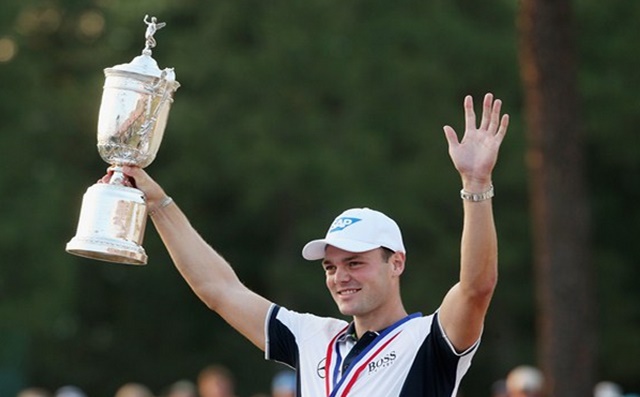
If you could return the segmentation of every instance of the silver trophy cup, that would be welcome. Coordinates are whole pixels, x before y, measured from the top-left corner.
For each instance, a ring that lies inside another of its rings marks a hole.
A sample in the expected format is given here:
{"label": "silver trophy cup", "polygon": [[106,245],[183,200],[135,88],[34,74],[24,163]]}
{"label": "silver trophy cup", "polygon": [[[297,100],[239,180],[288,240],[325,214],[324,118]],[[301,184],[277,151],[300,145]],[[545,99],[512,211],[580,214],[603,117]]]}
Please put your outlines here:
{"label": "silver trophy cup", "polygon": [[76,235],[66,244],[66,251],[75,255],[110,262],[140,265],[147,264],[147,256],[142,245],[146,223],[147,209],[143,192],[130,186],[121,166],[128,165],[144,168],[154,160],[162,140],[174,94],[180,85],[175,79],[175,74],[172,68],[160,70],[156,62],[151,56],[151,50],[156,44],[153,34],[165,25],[146,15],[144,21],[147,25],[146,45],[142,53],[130,62],[105,69],[105,81],[99,114],[97,140],[98,151],[103,160],[109,164],[112,175],[107,183],[99,182],[88,188],[83,198]]}

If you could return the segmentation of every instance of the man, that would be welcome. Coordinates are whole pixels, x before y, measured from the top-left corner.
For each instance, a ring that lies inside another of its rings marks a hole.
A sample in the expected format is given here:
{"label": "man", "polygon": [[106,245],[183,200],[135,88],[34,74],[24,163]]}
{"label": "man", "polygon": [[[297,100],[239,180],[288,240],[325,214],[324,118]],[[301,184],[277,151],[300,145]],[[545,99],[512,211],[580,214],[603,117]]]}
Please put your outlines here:
{"label": "man", "polygon": [[213,364],[204,368],[198,373],[197,384],[198,393],[199,397],[235,397],[235,382],[232,373],[225,367],[217,364]]}
{"label": "man", "polygon": [[521,365],[512,369],[508,374],[506,381],[507,397],[541,397],[544,393],[544,377],[541,371],[535,367],[527,365]]}
{"label": "man", "polygon": [[295,372],[290,370],[283,370],[276,374],[272,380],[271,387],[271,397],[295,397],[296,395],[297,384]]}
{"label": "man", "polygon": [[132,382],[128,382],[118,388],[114,396],[115,397],[154,397],[154,396],[150,389],[146,386],[140,383]]}
{"label": "man", "polygon": [[265,353],[267,358],[285,363],[295,368],[297,373],[297,395],[302,396],[455,396],[460,382],[478,346],[484,320],[497,280],[497,240],[492,211],[493,188],[491,176],[508,124],[508,115],[501,116],[501,101],[488,94],[484,97],[481,121],[478,128],[471,96],[464,99],[465,132],[461,141],[451,126],[444,126],[450,156],[461,177],[464,221],[461,245],[460,280],[446,295],[436,313],[426,316],[416,313],[409,316],[402,304],[399,279],[404,270],[406,254],[400,230],[393,220],[380,212],[364,208],[348,210],[334,221],[325,238],[310,242],[303,250],[303,256],[310,260],[321,260],[326,274],[326,285],[342,314],[353,317],[353,322],[296,313],[274,304],[245,287],[227,262],[202,239],[170,197],[141,169],[125,167],[124,171],[145,194],[154,224],[179,271],[201,300]]}
{"label": "man", "polygon": [[171,384],[166,392],[161,395],[169,397],[198,397],[197,390],[197,386],[190,380],[183,379],[175,382]]}
{"label": "man", "polygon": [[51,397],[52,393],[46,389],[38,387],[29,387],[25,389],[24,389],[19,392],[18,393],[16,397]]}

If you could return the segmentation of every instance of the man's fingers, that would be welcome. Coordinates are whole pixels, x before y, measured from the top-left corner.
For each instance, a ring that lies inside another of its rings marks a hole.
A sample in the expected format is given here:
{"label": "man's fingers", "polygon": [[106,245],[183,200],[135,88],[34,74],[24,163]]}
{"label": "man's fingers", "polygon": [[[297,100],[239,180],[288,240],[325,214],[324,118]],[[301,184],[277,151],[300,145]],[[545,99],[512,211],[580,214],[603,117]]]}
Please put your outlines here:
{"label": "man's fingers", "polygon": [[497,130],[499,125],[500,119],[500,113],[502,104],[502,100],[497,99],[493,102],[493,106],[491,110],[490,117],[490,121],[487,127],[487,132],[494,134]]}
{"label": "man's fingers", "polygon": [[134,178],[140,177],[141,173],[141,169],[138,167],[134,167],[126,165],[122,167],[123,174],[124,173],[128,176]]}
{"label": "man's fingers", "polygon": [[492,114],[493,97],[493,93],[486,93],[483,102],[483,109],[481,122],[480,127],[481,130],[486,130],[489,126],[490,122],[490,118]]}
{"label": "man's fingers", "polygon": [[476,128],[476,117],[473,106],[473,100],[471,95],[467,95],[464,100],[465,120],[465,127],[466,131],[475,130]]}
{"label": "man's fingers", "polygon": [[138,167],[127,166],[123,166],[122,171],[128,178],[131,182],[134,187],[144,186],[145,182],[145,178],[146,176],[144,172]]}
{"label": "man's fingers", "polygon": [[508,114],[504,114],[501,119],[500,124],[500,125],[496,134],[496,138],[498,141],[498,143],[501,143],[505,136],[508,128],[509,122],[509,116]]}
{"label": "man's fingers", "polygon": [[454,129],[448,125],[443,127],[446,139],[450,148],[454,147],[459,144],[459,141],[456,133]]}

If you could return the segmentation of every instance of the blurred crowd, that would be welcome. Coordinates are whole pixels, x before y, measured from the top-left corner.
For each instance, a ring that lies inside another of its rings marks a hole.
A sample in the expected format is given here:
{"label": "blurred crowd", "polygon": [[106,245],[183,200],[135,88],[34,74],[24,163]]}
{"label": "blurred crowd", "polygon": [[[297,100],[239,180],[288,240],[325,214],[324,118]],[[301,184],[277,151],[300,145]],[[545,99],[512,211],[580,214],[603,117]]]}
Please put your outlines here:
{"label": "blurred crowd", "polygon": [[[236,393],[234,376],[228,368],[217,364],[205,367],[199,373],[195,381],[184,379],[175,382],[156,394],[147,386],[141,383],[131,382],[123,384],[112,397],[238,397]],[[296,376],[293,370],[283,370],[274,376],[269,390],[249,397],[296,397]],[[19,392],[16,397],[91,397],[79,387],[72,385],[66,385],[54,391],[39,387],[30,387]]]}
{"label": "blurred crowd", "polygon": [[[219,365],[210,365],[200,371],[195,381],[187,380],[180,380],[170,385],[156,395],[149,387],[139,383],[127,383],[121,386],[115,393],[113,397],[238,397],[235,390],[235,383],[233,374],[226,367]],[[545,394],[545,381],[542,373],[537,367],[526,365],[521,365],[512,369],[505,378],[494,382],[489,393],[491,397],[552,397]],[[296,376],[293,370],[283,370],[275,375],[272,380],[269,392],[255,394],[249,397],[296,397]],[[22,390],[16,397],[89,397],[83,390],[76,386],[68,385],[52,391],[37,387],[33,387]],[[593,387],[593,397],[640,397],[640,394],[625,392],[621,386],[611,381],[601,381]]]}
{"label": "blurred crowd", "polygon": [[[521,365],[512,369],[505,378],[494,382],[491,389],[491,397],[553,397],[545,394],[546,386],[544,376],[542,372],[538,368],[528,365]],[[624,393],[623,388],[616,383],[608,381],[601,381],[594,386],[593,391],[593,397],[640,397],[640,395],[633,393]]]}

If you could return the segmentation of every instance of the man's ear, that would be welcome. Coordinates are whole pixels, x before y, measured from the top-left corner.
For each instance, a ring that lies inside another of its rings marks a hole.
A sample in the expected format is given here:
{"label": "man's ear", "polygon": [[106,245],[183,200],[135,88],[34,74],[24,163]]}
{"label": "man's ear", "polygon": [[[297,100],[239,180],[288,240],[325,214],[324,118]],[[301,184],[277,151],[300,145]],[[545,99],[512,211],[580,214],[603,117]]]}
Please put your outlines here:
{"label": "man's ear", "polygon": [[393,274],[399,276],[404,272],[405,266],[406,255],[404,253],[400,252],[396,252],[390,257],[390,261],[392,265]]}

